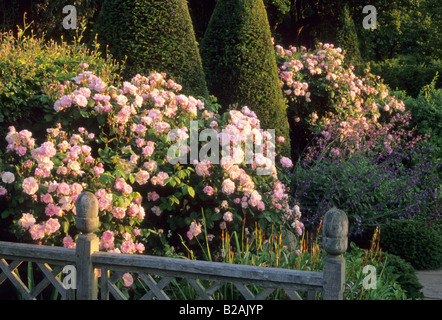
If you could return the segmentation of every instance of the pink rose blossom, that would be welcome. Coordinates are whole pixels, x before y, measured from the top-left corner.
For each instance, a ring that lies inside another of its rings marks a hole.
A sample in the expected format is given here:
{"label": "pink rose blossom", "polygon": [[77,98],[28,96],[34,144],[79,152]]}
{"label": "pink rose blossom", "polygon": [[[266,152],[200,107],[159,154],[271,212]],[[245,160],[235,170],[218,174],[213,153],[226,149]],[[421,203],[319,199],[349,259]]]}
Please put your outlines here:
{"label": "pink rose blossom", "polygon": [[234,193],[235,189],[235,184],[232,180],[228,179],[225,179],[222,183],[222,192],[227,195]]}
{"label": "pink rose blossom", "polygon": [[293,164],[291,160],[291,159],[288,158],[283,156],[280,161],[281,165],[286,168],[289,168],[293,166]]}
{"label": "pink rose blossom", "polygon": [[53,204],[54,203],[49,203],[46,207],[45,209],[45,213],[46,215],[51,217],[55,215],[56,216],[61,216],[63,212],[62,213],[62,208]]}
{"label": "pink rose blossom", "polygon": [[23,146],[22,147],[21,145],[16,148],[16,153],[20,156],[24,156],[26,154],[27,148]]}
{"label": "pink rose blossom", "polygon": [[124,286],[128,288],[129,287],[133,284],[134,281],[132,275],[129,273],[125,273],[122,278],[123,280],[123,282]]}
{"label": "pink rose blossom", "polygon": [[212,196],[214,192],[214,190],[211,186],[207,186],[203,188],[204,194],[205,192],[208,196]]}
{"label": "pink rose blossom", "polygon": [[136,252],[135,244],[134,244],[132,240],[128,240],[130,241],[123,241],[120,248],[122,253],[128,254],[132,254]]}
{"label": "pink rose blossom", "polygon": [[155,201],[159,199],[160,197],[158,193],[154,191],[153,192],[149,192],[148,195],[148,201]]}
{"label": "pink rose blossom", "polygon": [[35,178],[31,177],[27,177],[29,178],[24,179],[22,186],[23,190],[26,194],[31,195],[35,194],[38,190],[39,187],[38,182]]}
{"label": "pink rose blossom", "polygon": [[233,215],[230,211],[226,211],[228,212],[225,212],[223,216],[223,220],[227,222],[232,222],[233,220]]}
{"label": "pink rose blossom", "polygon": [[15,177],[13,173],[6,171],[7,172],[3,172],[3,174],[1,176],[3,182],[6,183],[13,183],[15,181]]}
{"label": "pink rose blossom", "polygon": [[57,188],[57,195],[61,194],[64,195],[69,195],[70,193],[70,187],[67,183],[63,182],[59,184]]}
{"label": "pink rose blossom", "polygon": [[24,228],[24,229],[28,229],[34,225],[36,221],[36,220],[32,214],[28,213],[23,213],[22,217],[23,218],[19,219],[18,224]]}
{"label": "pink rose blossom", "polygon": [[151,210],[155,215],[160,216],[162,212],[162,210],[157,206],[153,206],[151,209]]}
{"label": "pink rose blossom", "polygon": [[189,228],[189,232],[188,230],[187,235],[190,241],[191,240],[192,240],[194,236],[198,236],[202,231],[201,230],[202,226],[201,223],[197,223],[195,222],[197,221],[193,220]]}
{"label": "pink rose blossom", "polygon": [[145,250],[145,246],[141,243],[136,243],[135,246],[136,251],[139,253],[143,253]]}
{"label": "pink rose blossom", "polygon": [[58,220],[59,219],[49,218],[44,225],[45,229],[45,233],[50,234],[54,233],[55,232],[60,229],[60,224]]}
{"label": "pink rose blossom", "polygon": [[81,94],[76,94],[72,100],[73,103],[81,107],[86,107],[88,103],[88,101],[86,97]]}
{"label": "pink rose blossom", "polygon": [[45,226],[40,224],[34,224],[29,230],[31,236],[33,240],[38,240],[43,238],[45,234]]}
{"label": "pink rose blossom", "polygon": [[105,249],[112,249],[114,246],[114,234],[113,232],[108,230],[103,233],[100,240],[100,247],[104,248]]}
{"label": "pink rose blossom", "polygon": [[68,236],[66,236],[63,240],[63,246],[66,248],[75,248],[76,246],[75,242],[73,241],[72,237]]}
{"label": "pink rose blossom", "polygon": [[125,208],[121,207],[114,207],[111,212],[114,217],[118,219],[123,219],[125,216],[126,212]]}
{"label": "pink rose blossom", "polygon": [[8,194],[7,189],[3,187],[0,187],[0,196],[3,196]]}

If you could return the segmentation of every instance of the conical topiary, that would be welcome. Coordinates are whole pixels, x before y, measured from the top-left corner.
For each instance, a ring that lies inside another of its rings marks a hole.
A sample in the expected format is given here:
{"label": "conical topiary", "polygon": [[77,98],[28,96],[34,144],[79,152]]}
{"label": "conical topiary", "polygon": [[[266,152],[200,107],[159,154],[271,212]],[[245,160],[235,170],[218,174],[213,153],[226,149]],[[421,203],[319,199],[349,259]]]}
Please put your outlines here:
{"label": "conical topiary", "polygon": [[109,51],[116,60],[123,61],[126,57],[125,78],[130,78],[138,74],[148,75],[151,71],[164,72],[175,81],[183,86],[182,92],[189,95],[208,97],[208,92],[198,48],[186,0],[152,0],[148,1],[138,0],[105,0],[99,15],[95,29],[102,44],[108,47]]}
{"label": "conical topiary", "polygon": [[218,0],[201,44],[200,49],[209,92],[218,98],[218,102],[226,109],[232,104],[237,104],[248,107],[255,112],[261,121],[261,127],[265,129],[275,129],[277,136],[283,136],[285,141],[278,151],[288,156],[290,148],[288,122],[285,103],[279,83],[275,58],[270,29],[265,8],[262,0]]}

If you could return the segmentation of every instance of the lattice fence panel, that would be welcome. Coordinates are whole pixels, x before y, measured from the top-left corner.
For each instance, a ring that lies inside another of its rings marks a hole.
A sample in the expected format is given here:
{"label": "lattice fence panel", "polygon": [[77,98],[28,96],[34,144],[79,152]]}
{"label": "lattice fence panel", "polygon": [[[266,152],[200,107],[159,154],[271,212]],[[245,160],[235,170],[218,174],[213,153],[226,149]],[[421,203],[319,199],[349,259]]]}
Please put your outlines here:
{"label": "lattice fence panel", "polygon": [[134,299],[134,287],[137,291],[136,295],[139,300],[171,300],[175,299],[184,300],[193,300],[197,299],[206,300],[231,299],[240,300],[261,300],[277,298],[279,299],[302,300],[304,299],[313,300],[317,299],[318,291],[314,288],[306,289],[299,293],[290,286],[277,288],[273,287],[266,287],[247,284],[240,281],[204,280],[193,278],[182,278],[170,276],[159,276],[146,273],[131,273],[134,282],[139,281],[137,285],[132,285],[130,290],[124,287],[123,282],[123,277],[126,272],[120,271],[113,271],[103,268],[101,272],[100,291],[102,300],[114,299],[119,300],[123,300]]}
{"label": "lattice fence panel", "polygon": [[[74,292],[72,288],[65,288],[62,281],[59,279],[65,266],[61,265],[50,266],[48,263],[38,262],[33,262],[31,268],[27,268],[20,273],[18,269],[25,261],[13,260],[0,259],[0,285],[8,279],[17,290],[21,298],[25,300],[36,300],[45,289],[52,285],[53,287],[62,298],[66,300],[74,300]],[[25,283],[22,279],[23,274],[28,279]],[[32,275],[28,274],[29,270],[32,270]],[[33,281],[28,281],[30,276]],[[34,274],[39,275],[37,278]]]}

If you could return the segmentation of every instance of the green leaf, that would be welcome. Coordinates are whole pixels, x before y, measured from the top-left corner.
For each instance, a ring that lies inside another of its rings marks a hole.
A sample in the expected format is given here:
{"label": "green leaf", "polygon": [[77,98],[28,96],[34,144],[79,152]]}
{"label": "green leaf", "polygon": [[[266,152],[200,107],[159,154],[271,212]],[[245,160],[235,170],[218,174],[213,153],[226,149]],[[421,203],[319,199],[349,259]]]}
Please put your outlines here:
{"label": "green leaf", "polygon": [[82,117],[85,118],[89,118],[89,113],[86,111],[82,109],[79,109],[79,111]]}
{"label": "green leaf", "polygon": [[191,197],[194,197],[195,195],[195,190],[192,188],[194,187],[188,186],[188,192]]}
{"label": "green leaf", "polygon": [[179,204],[180,202],[178,198],[174,195],[172,195],[168,197],[170,205],[172,206],[174,203]]}
{"label": "green leaf", "polygon": [[62,221],[61,224],[63,231],[66,234],[68,234],[69,226],[69,222],[67,221]]}

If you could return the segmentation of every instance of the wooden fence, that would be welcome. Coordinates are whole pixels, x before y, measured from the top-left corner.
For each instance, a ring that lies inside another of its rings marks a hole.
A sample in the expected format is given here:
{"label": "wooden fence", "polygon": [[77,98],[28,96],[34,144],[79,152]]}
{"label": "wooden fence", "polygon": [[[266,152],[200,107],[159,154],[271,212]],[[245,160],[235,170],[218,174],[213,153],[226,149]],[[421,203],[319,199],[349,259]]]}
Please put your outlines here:
{"label": "wooden fence", "polygon": [[[165,288],[175,279],[185,279],[194,290],[200,299],[212,299],[215,293],[227,283],[232,283],[246,300],[265,299],[278,288],[284,290],[290,299],[302,299],[297,291],[307,291],[307,299],[315,299],[320,291],[324,300],[342,300],[345,280],[345,261],[342,255],[346,250],[347,244],[348,221],[345,213],[337,209],[330,209],[323,218],[323,247],[327,253],[324,262],[323,272],[315,272],[201,261],[143,255],[118,254],[99,251],[99,239],[94,233],[98,226],[98,203],[96,198],[91,192],[84,192],[78,198],[76,204],[77,213],[76,226],[81,233],[78,237],[75,249],[18,243],[0,242],[0,285],[8,279],[18,291],[22,299],[33,300],[49,285],[54,286],[63,299],[92,300],[98,299],[107,300],[111,296],[116,299],[127,299],[115,283],[127,272],[136,273],[146,288],[146,293],[140,299],[170,299]],[[45,277],[30,289],[22,280],[16,270],[23,261],[35,262]],[[68,286],[60,280],[60,275],[67,265],[76,270],[76,286]],[[248,286],[263,288],[260,292],[252,292]],[[99,268],[101,272],[101,280],[98,276]]]}

